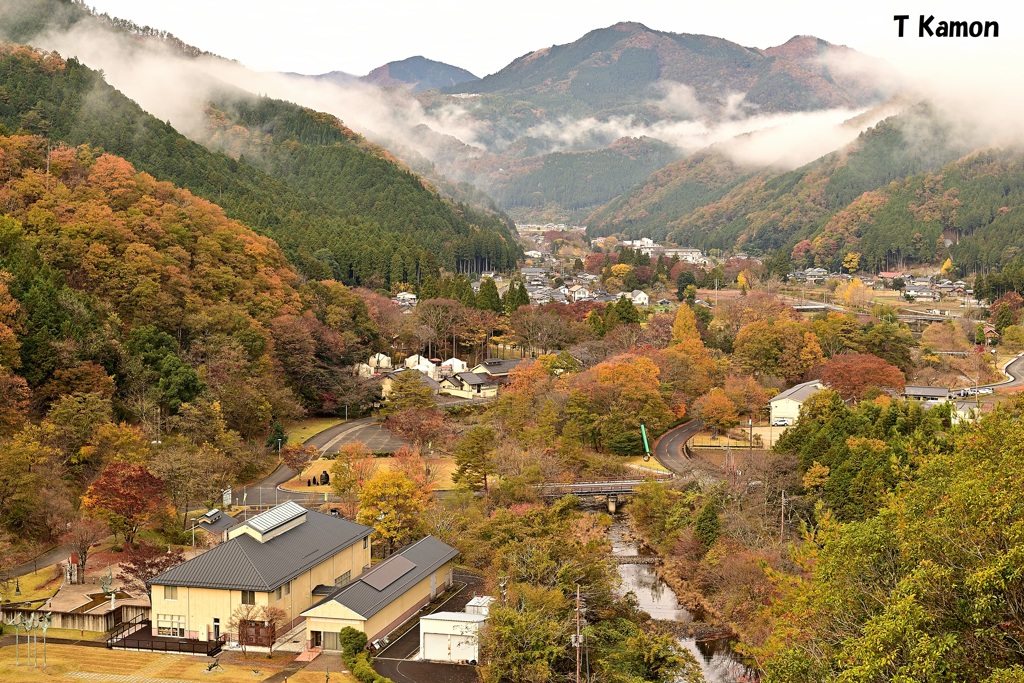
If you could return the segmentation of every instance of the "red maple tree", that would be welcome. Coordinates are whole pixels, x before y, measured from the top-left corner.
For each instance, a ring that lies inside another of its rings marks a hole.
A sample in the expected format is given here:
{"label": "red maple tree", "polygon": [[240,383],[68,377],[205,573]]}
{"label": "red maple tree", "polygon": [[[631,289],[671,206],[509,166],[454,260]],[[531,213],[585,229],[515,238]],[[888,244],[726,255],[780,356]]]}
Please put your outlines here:
{"label": "red maple tree", "polygon": [[90,485],[82,499],[82,505],[87,510],[93,511],[108,520],[111,530],[116,535],[121,532],[126,543],[132,544],[139,530],[150,522],[166,505],[163,482],[142,465],[113,460],[108,464],[94,482]]}

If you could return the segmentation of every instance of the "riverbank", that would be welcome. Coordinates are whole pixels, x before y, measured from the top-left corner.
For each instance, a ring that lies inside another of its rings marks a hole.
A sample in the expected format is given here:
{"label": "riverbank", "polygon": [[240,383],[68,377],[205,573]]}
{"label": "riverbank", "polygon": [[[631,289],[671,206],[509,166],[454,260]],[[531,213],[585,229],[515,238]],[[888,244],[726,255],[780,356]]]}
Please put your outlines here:
{"label": "riverbank", "polygon": [[[655,564],[619,563],[618,570],[621,581],[620,592],[633,592],[636,597],[638,606],[652,617],[659,630],[672,634],[683,648],[692,654],[700,666],[707,683],[736,683],[750,679],[750,670],[733,652],[731,646],[735,639],[730,628],[706,622],[706,613],[700,611],[700,604],[694,612],[686,608],[670,584],[663,579],[664,565],[660,562]],[[644,558],[657,556],[635,531],[627,517],[619,515],[608,529],[608,537],[612,544],[613,555],[622,557],[637,556]]]}

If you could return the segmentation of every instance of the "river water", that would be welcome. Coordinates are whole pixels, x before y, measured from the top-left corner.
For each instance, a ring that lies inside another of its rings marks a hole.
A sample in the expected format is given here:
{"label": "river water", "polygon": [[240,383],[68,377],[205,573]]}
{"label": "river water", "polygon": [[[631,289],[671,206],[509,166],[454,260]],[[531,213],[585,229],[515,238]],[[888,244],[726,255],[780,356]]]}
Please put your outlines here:
{"label": "river water", "polygon": [[[649,613],[652,618],[687,623],[693,622],[693,615],[678,603],[676,595],[666,583],[659,578],[653,565],[622,564],[618,568],[621,579],[620,591],[624,594],[632,590],[637,598],[640,608]],[[692,637],[679,640],[680,644],[692,653],[701,667],[706,683],[738,683],[749,680],[750,670],[736,659],[729,646],[728,641],[717,641],[698,643]],[[639,548],[630,538],[630,526],[622,516],[617,516],[608,533],[614,555],[628,556],[639,555],[654,555],[649,550]]]}

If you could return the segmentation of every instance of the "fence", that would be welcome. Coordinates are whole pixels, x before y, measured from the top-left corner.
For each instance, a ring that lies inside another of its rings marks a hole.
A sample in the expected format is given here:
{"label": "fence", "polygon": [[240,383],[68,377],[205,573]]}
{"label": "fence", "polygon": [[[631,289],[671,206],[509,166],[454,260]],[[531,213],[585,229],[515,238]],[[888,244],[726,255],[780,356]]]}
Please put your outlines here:
{"label": "fence", "polygon": [[27,609],[8,607],[0,608],[0,616],[5,622],[12,617],[18,620],[22,617],[29,618],[34,614],[39,616],[51,613],[51,627],[56,628],[83,631],[108,632],[124,621],[129,621],[137,617],[149,618],[151,608],[142,606],[124,605],[116,608],[112,611],[105,614],[92,614],[54,611],[45,609]]}

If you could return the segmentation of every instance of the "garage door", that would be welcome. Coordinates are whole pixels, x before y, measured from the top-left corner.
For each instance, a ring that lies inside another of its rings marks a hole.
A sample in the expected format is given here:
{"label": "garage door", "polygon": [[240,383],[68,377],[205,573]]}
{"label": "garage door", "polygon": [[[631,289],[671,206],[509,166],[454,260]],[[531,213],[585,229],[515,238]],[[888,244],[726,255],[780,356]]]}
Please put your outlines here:
{"label": "garage door", "polygon": [[432,661],[448,661],[453,662],[478,660],[477,635],[453,635],[430,633],[424,633],[424,649],[423,658]]}
{"label": "garage door", "polygon": [[432,661],[456,661],[453,657],[449,649],[449,636],[446,634],[424,633],[424,647],[423,658]]}
{"label": "garage door", "polygon": [[453,635],[451,638],[453,660],[458,661],[474,661],[478,659],[477,635]]}

